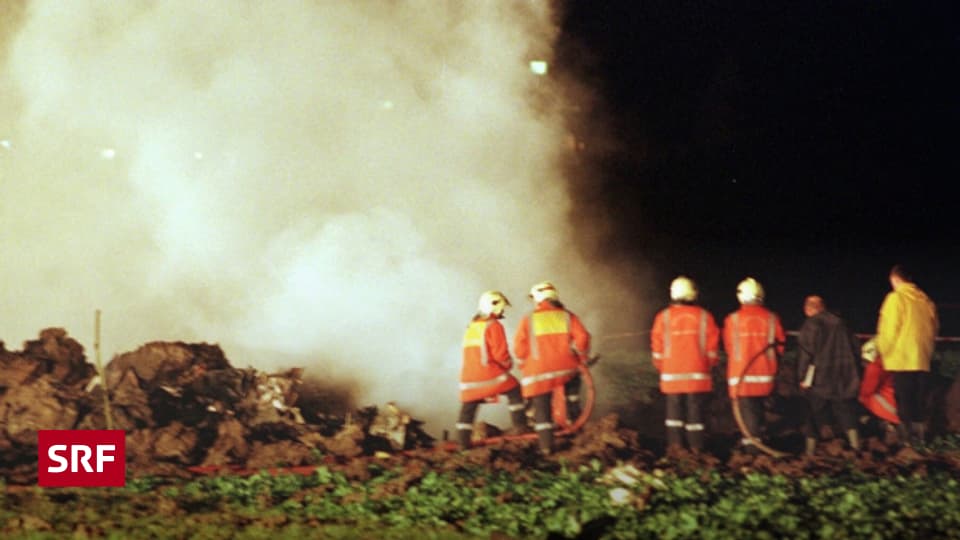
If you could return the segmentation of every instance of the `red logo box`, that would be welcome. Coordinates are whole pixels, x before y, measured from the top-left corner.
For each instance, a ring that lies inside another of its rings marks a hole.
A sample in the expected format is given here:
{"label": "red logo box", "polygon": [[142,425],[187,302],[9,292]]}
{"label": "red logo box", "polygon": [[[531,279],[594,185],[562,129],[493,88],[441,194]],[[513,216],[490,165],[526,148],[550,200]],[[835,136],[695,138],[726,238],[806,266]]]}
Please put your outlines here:
{"label": "red logo box", "polygon": [[121,430],[38,430],[38,485],[42,487],[121,487],[125,485],[126,473],[125,444],[125,432]]}

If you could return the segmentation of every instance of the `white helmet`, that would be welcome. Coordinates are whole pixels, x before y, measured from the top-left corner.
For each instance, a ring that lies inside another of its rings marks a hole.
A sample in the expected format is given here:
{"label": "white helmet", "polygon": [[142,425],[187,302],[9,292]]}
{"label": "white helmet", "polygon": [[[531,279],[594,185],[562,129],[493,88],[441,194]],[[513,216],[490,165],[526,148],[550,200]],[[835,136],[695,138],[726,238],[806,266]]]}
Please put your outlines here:
{"label": "white helmet", "polygon": [[548,281],[543,281],[533,286],[530,290],[529,295],[535,303],[539,303],[545,300],[551,300],[558,301],[559,297],[558,293],[554,285]]}
{"label": "white helmet", "polygon": [[871,338],[862,345],[861,350],[861,358],[869,362],[874,362],[878,356],[878,352],[875,338]]}
{"label": "white helmet", "polygon": [[478,301],[478,312],[484,316],[491,316],[489,315],[501,316],[506,306],[510,306],[511,304],[502,292],[493,290],[482,293]]}
{"label": "white helmet", "polygon": [[760,283],[751,277],[748,277],[740,282],[737,287],[736,293],[738,301],[742,304],[751,304],[762,303],[764,299],[764,290]]}
{"label": "white helmet", "polygon": [[682,301],[693,302],[697,297],[698,292],[695,283],[689,278],[685,276],[679,276],[671,282],[670,289],[670,298],[674,301]]}

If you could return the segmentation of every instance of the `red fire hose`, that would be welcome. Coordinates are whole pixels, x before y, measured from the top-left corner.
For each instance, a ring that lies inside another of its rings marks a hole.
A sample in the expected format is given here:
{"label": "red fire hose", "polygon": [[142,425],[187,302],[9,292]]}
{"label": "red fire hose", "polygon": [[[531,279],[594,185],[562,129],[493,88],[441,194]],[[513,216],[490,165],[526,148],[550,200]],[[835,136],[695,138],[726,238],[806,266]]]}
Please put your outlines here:
{"label": "red fire hose", "polygon": [[[565,436],[579,431],[591,416],[595,402],[595,385],[588,367],[598,361],[599,357],[593,357],[585,364],[579,364],[578,369],[582,384],[582,406],[580,415],[572,423],[568,420],[566,408],[566,398],[562,384],[554,388],[551,401],[553,419],[559,429],[554,434],[558,436]],[[510,441],[517,441],[536,440],[538,435],[534,432],[527,433],[498,435],[477,440],[471,443],[473,447],[490,445]],[[454,441],[445,441],[440,447],[445,450],[452,451],[459,449],[459,444]]]}
{"label": "red fire hose", "polygon": [[[554,434],[558,436],[565,436],[579,431],[591,416],[595,402],[595,387],[588,366],[596,362],[598,358],[594,358],[589,362],[578,366],[580,376],[582,383],[582,406],[580,416],[571,422],[567,419],[566,400],[564,392],[564,387],[561,385],[554,388],[552,396],[552,415],[556,424],[559,429]],[[481,446],[495,444],[508,441],[536,440],[538,435],[535,432],[507,435],[498,435],[471,442],[475,446]],[[444,446],[448,449],[454,449],[459,447],[455,442],[449,442]]]}

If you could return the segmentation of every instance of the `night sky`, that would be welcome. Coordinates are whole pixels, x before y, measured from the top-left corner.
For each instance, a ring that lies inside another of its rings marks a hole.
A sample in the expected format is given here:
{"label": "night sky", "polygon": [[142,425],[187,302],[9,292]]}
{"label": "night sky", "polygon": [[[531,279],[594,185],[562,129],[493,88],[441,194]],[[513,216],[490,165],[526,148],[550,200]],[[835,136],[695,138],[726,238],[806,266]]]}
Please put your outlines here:
{"label": "night sky", "polygon": [[601,98],[580,112],[603,127],[609,139],[578,126],[589,147],[582,169],[594,178],[577,190],[578,199],[592,211],[578,219],[610,218],[615,225],[608,244],[619,253],[650,268],[666,302],[669,280],[683,272],[700,283],[702,304],[720,318],[736,307],[735,285],[749,274],[765,285],[768,306],[779,312],[789,330],[802,323],[801,305],[804,294],[819,293],[860,332],[873,332],[880,303],[889,289],[886,273],[898,261],[912,267],[917,283],[940,305],[943,335],[960,335],[960,262],[956,209],[960,203],[956,192],[960,85],[956,83],[960,53],[959,8],[951,2],[801,2],[580,0],[567,2],[557,64],[562,76],[574,76],[596,90]]}

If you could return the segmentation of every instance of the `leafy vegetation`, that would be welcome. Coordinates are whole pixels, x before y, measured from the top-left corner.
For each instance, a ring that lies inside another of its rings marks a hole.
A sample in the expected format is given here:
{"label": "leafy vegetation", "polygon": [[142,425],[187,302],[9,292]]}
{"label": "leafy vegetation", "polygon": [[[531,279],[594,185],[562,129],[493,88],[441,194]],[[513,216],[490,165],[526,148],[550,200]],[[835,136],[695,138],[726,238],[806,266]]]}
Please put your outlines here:
{"label": "leafy vegetation", "polygon": [[489,538],[493,532],[511,538],[575,537],[579,535],[616,539],[645,538],[960,538],[960,484],[948,473],[874,478],[854,471],[838,476],[788,478],[762,474],[724,475],[712,470],[684,477],[655,470],[615,478],[596,461],[587,466],[553,472],[534,470],[511,474],[480,469],[465,469],[449,472],[428,471],[412,477],[407,471],[371,466],[372,477],[364,482],[352,482],[343,474],[321,467],[312,475],[220,477],[165,484],[155,479],[133,480],[123,489],[80,490],[27,488],[15,491],[5,487],[0,506],[0,523],[5,537],[56,538],[82,532],[113,538],[431,538]]}

